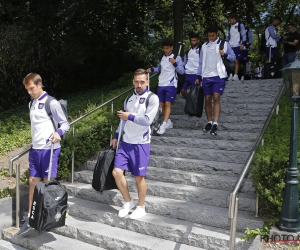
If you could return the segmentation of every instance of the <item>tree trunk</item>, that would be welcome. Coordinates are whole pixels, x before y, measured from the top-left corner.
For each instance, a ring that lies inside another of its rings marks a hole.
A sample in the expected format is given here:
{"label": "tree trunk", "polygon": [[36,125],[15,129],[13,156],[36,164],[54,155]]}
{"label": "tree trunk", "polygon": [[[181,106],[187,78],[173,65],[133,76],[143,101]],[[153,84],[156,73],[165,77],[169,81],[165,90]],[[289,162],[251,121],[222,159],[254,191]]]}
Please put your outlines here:
{"label": "tree trunk", "polygon": [[[173,9],[174,27],[174,52],[178,53],[179,51],[180,45],[179,43],[183,41],[183,16],[184,4],[184,0],[174,0],[173,3]],[[184,47],[182,46],[181,48],[180,55],[183,56],[184,52]]]}

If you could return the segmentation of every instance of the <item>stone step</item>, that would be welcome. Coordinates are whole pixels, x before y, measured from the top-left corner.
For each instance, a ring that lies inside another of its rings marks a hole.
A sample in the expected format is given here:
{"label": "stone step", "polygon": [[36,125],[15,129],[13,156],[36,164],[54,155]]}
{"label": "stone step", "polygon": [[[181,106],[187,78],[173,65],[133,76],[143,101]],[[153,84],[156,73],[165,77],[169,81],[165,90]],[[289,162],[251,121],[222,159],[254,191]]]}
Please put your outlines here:
{"label": "stone step", "polygon": [[[195,183],[191,183],[191,179],[194,181],[199,176],[192,178],[192,174],[190,180],[178,180],[179,175],[175,177],[171,171],[165,170],[163,176],[156,178],[163,170],[161,168],[159,172],[152,176],[151,173],[156,171],[150,171],[150,178],[147,174],[147,184],[148,188],[147,193],[149,195],[169,198],[173,199],[190,201],[196,203],[224,207],[229,207],[229,198],[232,188],[229,188],[227,182],[220,180],[221,184],[217,185],[215,190],[212,188],[214,179],[210,179],[207,175],[203,178],[205,182],[196,181]],[[239,209],[246,211],[255,212],[255,195],[252,191],[251,193],[240,193],[240,200],[241,200]],[[88,170],[83,171],[75,172],[74,179],[77,182],[92,184],[93,172]],[[135,179],[130,176],[126,176],[126,177],[130,192],[137,192]],[[247,180],[245,185],[242,187],[248,186],[253,191],[251,180]],[[166,179],[165,176],[169,174],[173,176]],[[234,182],[230,184],[233,188]],[[182,173],[186,178],[187,176]]]}
{"label": "stone step", "polygon": [[[166,217],[149,213],[145,216],[137,220],[133,220],[128,217],[123,218],[119,218],[117,214],[120,207],[91,201],[88,202],[85,200],[71,196],[69,196],[68,203],[69,215],[108,225],[114,227],[116,227],[143,234],[183,244],[206,249],[223,250],[227,250],[229,245],[229,231],[227,230],[217,228],[186,221],[180,220],[174,218]],[[241,233],[237,232],[236,249],[239,250],[243,250],[248,249],[248,243],[243,241],[240,239]],[[67,219],[67,225],[68,223],[68,217]]]}
{"label": "stone step", "polygon": [[[236,176],[219,175],[218,172],[213,174],[207,173],[201,173],[184,170],[169,169],[165,168],[157,167],[150,167],[149,165],[147,172],[146,180],[152,180],[171,183],[187,185],[191,186],[208,188],[213,189],[230,191],[230,193],[233,189],[237,180]],[[74,173],[74,179],[79,182],[86,183],[92,183],[93,171],[89,170],[83,170]],[[245,179],[240,189],[240,193],[253,193],[256,191],[253,187],[251,179]],[[126,176],[131,176],[131,174],[127,172]]]}
{"label": "stone step", "polygon": [[203,160],[216,161],[239,163],[246,163],[246,161],[249,156],[249,152],[238,151],[224,150],[195,148],[188,148],[180,146],[176,147],[177,146],[161,145],[151,145],[151,150],[150,148],[151,155],[183,158]]}
{"label": "stone step", "polygon": [[[267,118],[266,116],[238,116],[232,115],[228,116],[224,115],[221,112],[219,119],[219,123],[232,123],[245,124],[260,123],[264,123]],[[175,115],[171,115],[170,118],[171,119],[173,123],[175,123],[179,121],[184,121],[188,123],[193,123],[200,122],[206,126],[207,120],[204,112],[201,118],[194,116],[190,116],[186,114]]]}
{"label": "stone step", "polygon": [[25,250],[28,248],[24,248],[20,246],[19,246],[8,241],[2,240],[0,238],[0,250]]}
{"label": "stone step", "polygon": [[[146,206],[146,211],[149,213],[187,221],[206,225],[224,229],[230,229],[230,222],[228,219],[228,208],[224,208],[184,201],[177,200],[161,197],[147,195],[145,204]],[[123,199],[119,191],[117,190],[110,190],[100,193],[94,190],[90,184],[78,183],[62,183],[70,195],[75,197],[117,206],[121,207]],[[247,227],[253,229],[263,226],[263,220],[256,218],[249,212],[239,211],[237,221],[237,231],[244,232]],[[130,195],[136,201],[138,198],[136,193],[131,192]]]}
{"label": "stone step", "polygon": [[13,243],[31,250],[35,250],[39,249],[44,250],[81,250],[85,249],[92,250],[102,250],[106,249],[98,246],[94,246],[76,239],[74,237],[70,238],[54,233],[55,232],[44,231],[40,234],[37,230],[32,230],[22,237],[15,234],[19,231],[14,228],[7,228],[2,231],[2,235],[4,240],[9,241]]}
{"label": "stone step", "polygon": [[[189,129],[189,130],[183,128],[179,128],[167,129],[165,133],[160,137],[169,137],[190,138],[195,138],[195,132],[201,134],[201,138],[204,139],[222,140],[233,141],[240,141],[255,142],[257,139],[260,131],[258,131],[254,133],[253,132],[237,131],[223,130],[222,133],[218,133],[218,135],[213,137],[208,133],[201,133],[204,126],[206,125],[206,121],[200,124],[196,124],[197,128],[201,131],[197,131],[193,129]],[[157,136],[153,136],[152,139],[155,137]]]}
{"label": "stone step", "polygon": [[[199,160],[195,159],[177,158],[172,157],[160,156],[151,155],[150,158],[149,166],[162,168],[169,169],[180,170],[192,172],[212,174],[231,176],[237,176],[240,174],[244,164],[234,163],[221,162],[211,161]],[[95,167],[96,160],[86,162],[81,169],[85,170],[89,170],[93,171]]]}
{"label": "stone step", "polygon": [[[191,148],[207,149],[222,150],[234,150],[238,149],[239,151],[250,152],[255,144],[253,142],[241,141],[231,141],[229,142],[225,140],[213,140],[212,135],[210,140],[200,138],[195,135],[194,139],[182,137],[171,137],[157,136],[153,136],[151,139],[151,146],[154,145],[170,145],[174,146],[183,147],[185,146],[190,149]],[[202,132],[206,135],[208,133]]]}
{"label": "stone step", "polygon": [[[55,232],[64,236],[77,239],[79,241],[87,242],[92,246],[99,246],[105,249],[151,250],[174,249],[177,247],[184,250],[195,250],[197,249],[204,250],[203,248],[199,248],[163,239],[149,235],[127,230],[119,227],[111,226],[106,224],[100,223],[83,218],[80,218],[72,216],[68,216],[66,223],[66,226],[54,229]],[[125,219],[122,220],[126,221]]]}

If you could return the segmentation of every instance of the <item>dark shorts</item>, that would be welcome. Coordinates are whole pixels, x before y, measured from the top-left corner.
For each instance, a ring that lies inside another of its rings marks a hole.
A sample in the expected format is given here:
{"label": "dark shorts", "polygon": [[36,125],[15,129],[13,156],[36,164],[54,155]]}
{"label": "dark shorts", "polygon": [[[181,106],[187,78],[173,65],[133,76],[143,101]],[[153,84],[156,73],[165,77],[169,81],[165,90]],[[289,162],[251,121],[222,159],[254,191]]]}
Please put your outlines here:
{"label": "dark shorts", "polygon": [[241,58],[238,60],[241,62],[247,62],[248,56],[248,54],[249,50],[245,50],[245,49],[241,51]]}
{"label": "dark shorts", "polygon": [[159,102],[166,103],[164,102],[169,102],[173,103],[175,100],[177,92],[177,88],[173,86],[159,86],[158,85],[157,94],[159,98]]}
{"label": "dark shorts", "polygon": [[245,51],[244,53],[245,50],[240,50],[240,46],[236,47],[234,47],[232,48],[235,54],[236,58],[236,59],[241,60],[243,60],[245,55],[244,56]]}
{"label": "dark shorts", "polygon": [[225,79],[221,79],[219,76],[215,76],[213,77],[209,77],[205,78],[205,76],[202,81],[202,85],[203,91],[205,96],[209,95],[213,95],[213,93],[218,93],[221,95],[223,94],[225,87],[226,83]]}
{"label": "dark shorts", "polygon": [[195,83],[196,80],[198,76],[195,74],[186,74],[185,77],[186,75],[185,81],[182,87],[182,89],[187,90],[189,88],[191,89],[196,86]]}
{"label": "dark shorts", "polygon": [[[31,147],[29,154],[29,162],[30,176],[33,177],[47,178],[48,176],[48,171],[49,167],[51,150],[39,149],[32,149]],[[56,178],[57,175],[58,161],[61,149],[62,148],[58,148],[53,150],[52,165],[51,178]]]}
{"label": "dark shorts", "polygon": [[130,144],[125,142],[121,142],[118,150],[115,157],[114,164],[115,168],[117,168],[131,172],[134,176],[146,176],[146,174],[149,162],[150,156],[150,144]]}
{"label": "dark shorts", "polygon": [[[276,60],[277,51],[277,47],[273,48],[271,48],[271,62],[275,62]],[[270,51],[270,47],[266,47],[266,59],[269,60]]]}

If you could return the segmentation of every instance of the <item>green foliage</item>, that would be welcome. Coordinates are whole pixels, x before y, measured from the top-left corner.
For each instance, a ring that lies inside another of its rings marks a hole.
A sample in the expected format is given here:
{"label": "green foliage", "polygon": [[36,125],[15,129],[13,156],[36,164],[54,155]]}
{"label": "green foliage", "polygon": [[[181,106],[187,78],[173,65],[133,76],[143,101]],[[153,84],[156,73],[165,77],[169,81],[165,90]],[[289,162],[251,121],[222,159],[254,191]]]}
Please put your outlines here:
{"label": "green foliage", "polygon": [[261,227],[256,229],[252,230],[247,227],[244,233],[246,235],[241,236],[241,240],[242,239],[246,241],[250,241],[249,240],[256,237],[257,236],[266,237],[264,238],[269,237],[269,233],[271,228],[271,225],[269,224],[263,224],[265,225]]}
{"label": "green foliage", "polygon": [[[252,166],[253,182],[256,187],[256,190],[259,197],[260,211],[262,215],[267,215],[272,218],[277,218],[281,210],[283,197],[283,191],[285,184],[286,171],[289,161],[289,149],[292,106],[290,101],[284,93],[279,102],[280,111],[278,115],[274,114],[264,136],[264,145],[260,145],[255,156]],[[298,168],[300,163],[298,158]]]}
{"label": "green foliage", "polygon": [[0,199],[10,197],[15,195],[15,192],[13,191],[8,188],[3,188],[5,189],[0,189]]}
{"label": "green foliage", "polygon": [[[68,114],[70,122],[78,118],[97,105],[99,105],[112,98],[123,90],[125,90],[132,86],[132,73],[127,73],[118,80],[108,85],[91,89],[87,91],[70,94],[62,97],[68,101]],[[28,105],[24,105],[17,108],[11,109],[0,113],[0,155],[7,153],[14,148],[23,146],[31,143],[30,127],[30,123]]]}

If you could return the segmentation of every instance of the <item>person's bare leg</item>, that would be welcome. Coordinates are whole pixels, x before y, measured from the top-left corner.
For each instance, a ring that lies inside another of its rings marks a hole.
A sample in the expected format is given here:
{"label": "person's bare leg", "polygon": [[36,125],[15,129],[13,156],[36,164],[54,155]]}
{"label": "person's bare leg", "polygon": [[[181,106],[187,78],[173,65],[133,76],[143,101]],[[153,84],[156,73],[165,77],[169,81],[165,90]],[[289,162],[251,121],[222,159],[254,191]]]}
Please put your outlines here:
{"label": "person's bare leg", "polygon": [[118,168],[114,168],[112,173],[115,179],[116,183],[116,184],[122,195],[125,202],[130,202],[131,200],[131,198],[128,189],[128,184],[125,178],[124,174],[124,170]]}
{"label": "person's bare leg", "polygon": [[207,95],[206,97],[205,95],[205,109],[207,120],[208,121],[212,121],[212,97],[211,95]]}
{"label": "person's bare leg", "polygon": [[137,176],[135,177],[138,193],[138,202],[137,206],[139,206],[144,207],[145,199],[147,191],[147,186],[144,176]]}
{"label": "person's bare leg", "polygon": [[170,119],[171,109],[171,102],[165,102],[164,109],[164,122],[168,122],[169,117]]}
{"label": "person's bare leg", "polygon": [[28,203],[29,201],[28,206],[28,213],[32,212],[31,211],[32,201],[33,201],[34,189],[37,183],[41,181],[41,178],[37,177],[34,177],[30,176],[29,179],[29,196]]}
{"label": "person's bare leg", "polygon": [[235,73],[233,74],[238,75],[239,68],[240,64],[238,59],[236,59],[235,62]]}
{"label": "person's bare leg", "polygon": [[181,89],[181,93],[184,98],[187,99],[188,95],[188,94],[187,90],[183,89]]}
{"label": "person's bare leg", "polygon": [[219,93],[215,93],[213,94],[214,102],[214,109],[213,107],[214,113],[213,111],[214,115],[214,122],[218,122],[218,120],[220,115],[221,107],[220,99],[220,95]]}

